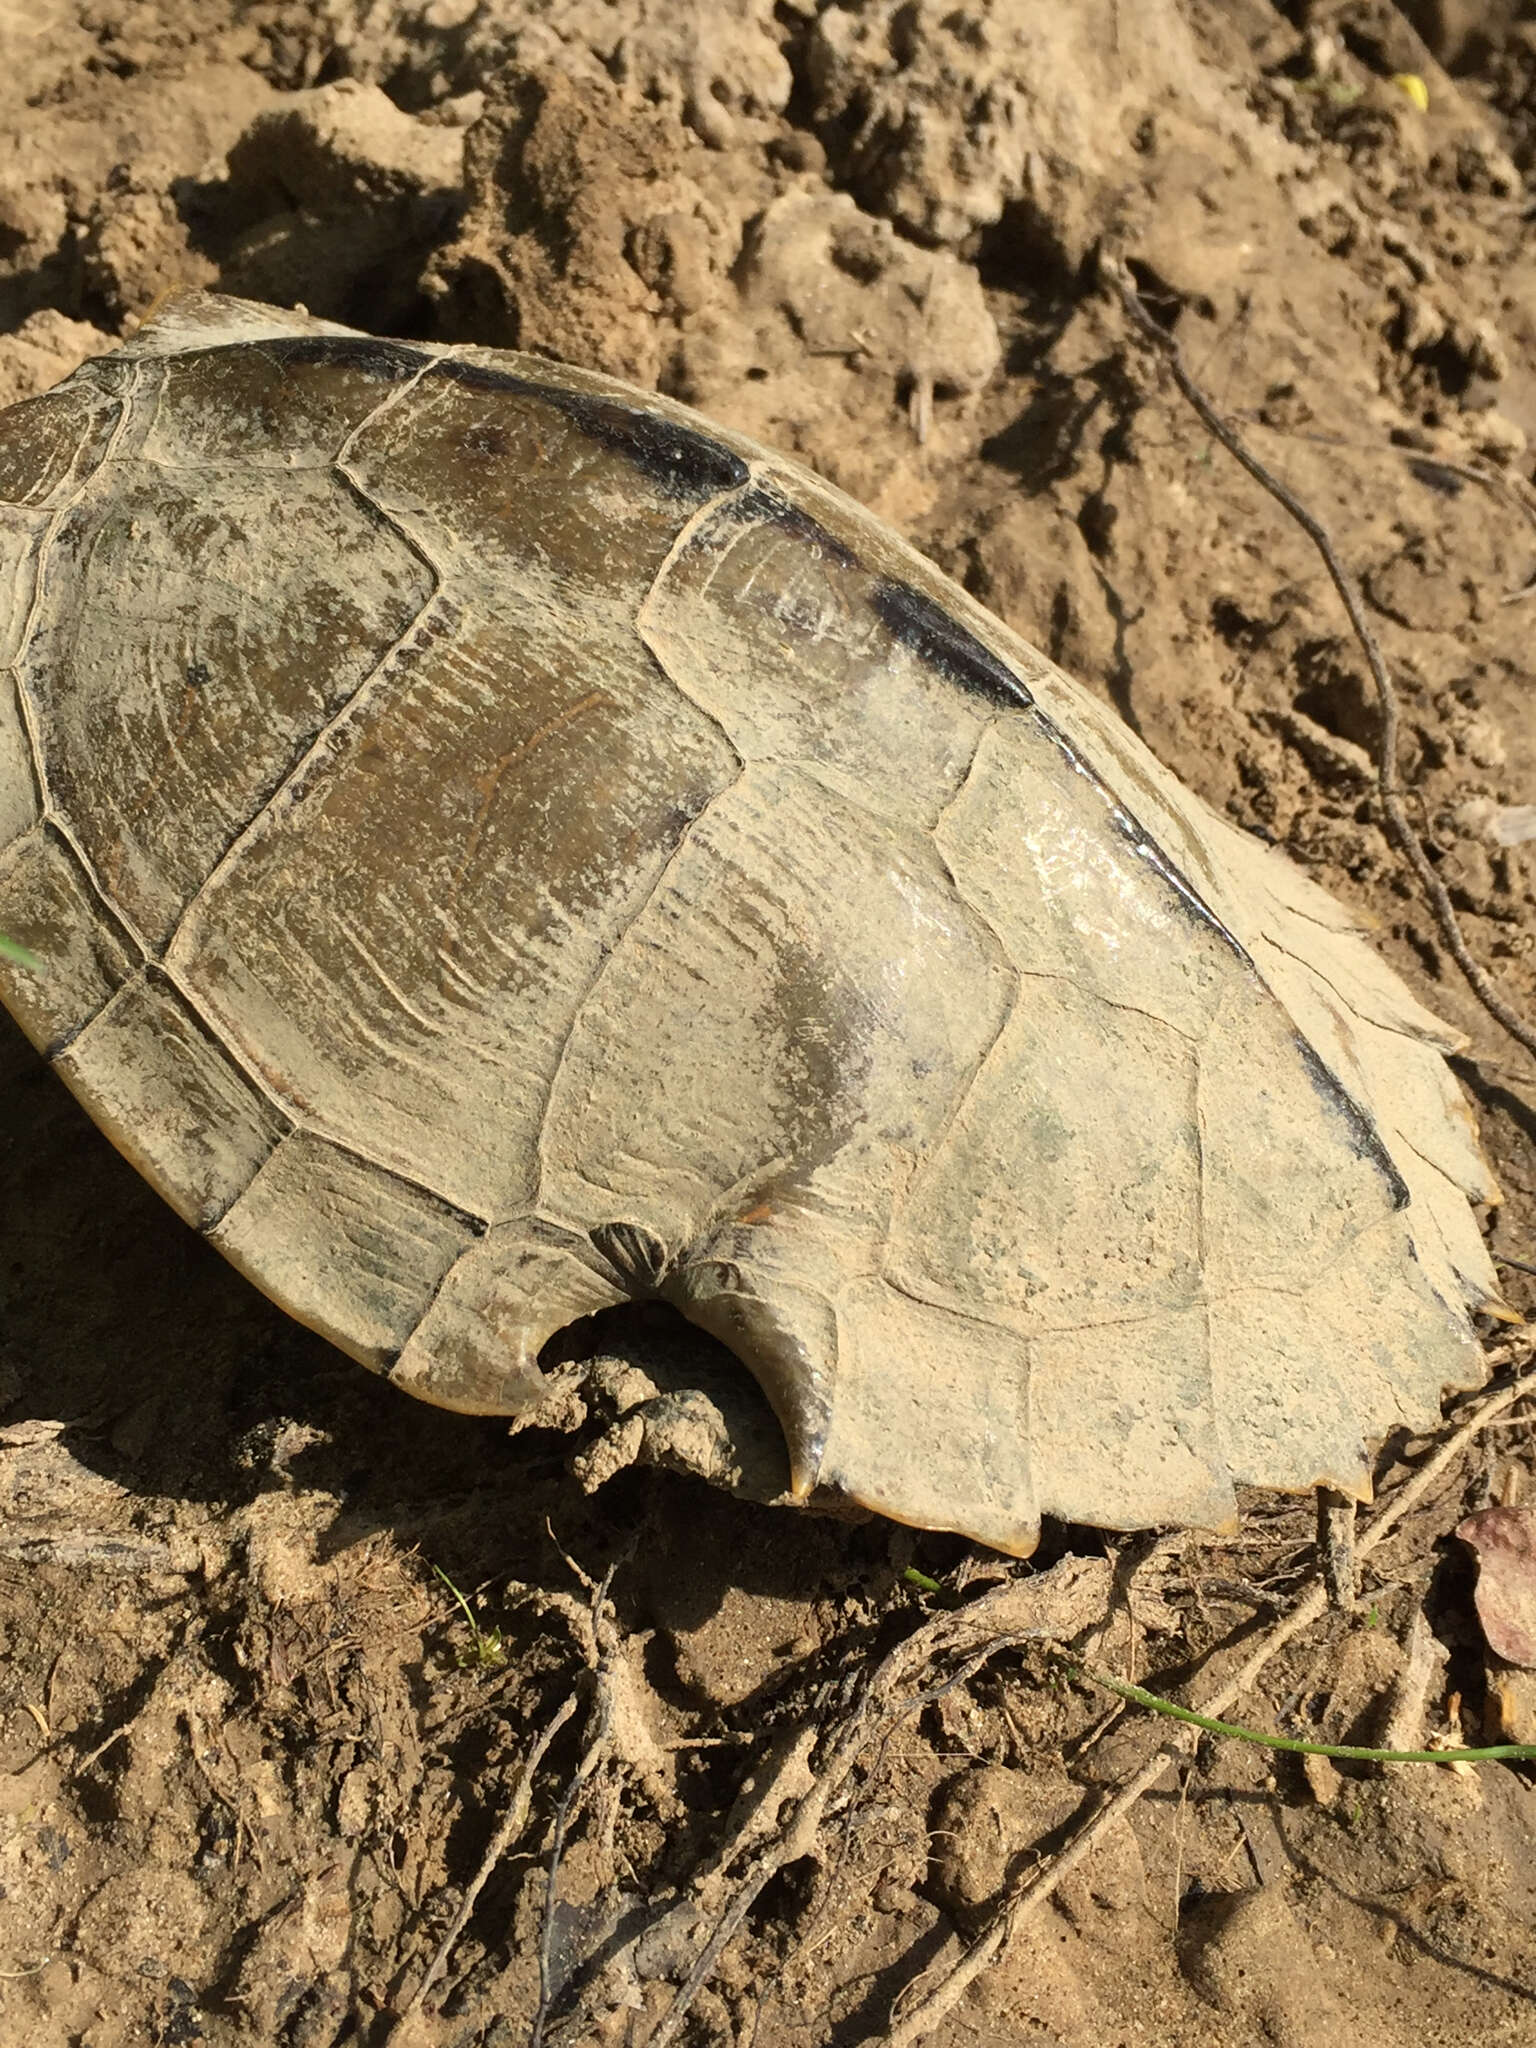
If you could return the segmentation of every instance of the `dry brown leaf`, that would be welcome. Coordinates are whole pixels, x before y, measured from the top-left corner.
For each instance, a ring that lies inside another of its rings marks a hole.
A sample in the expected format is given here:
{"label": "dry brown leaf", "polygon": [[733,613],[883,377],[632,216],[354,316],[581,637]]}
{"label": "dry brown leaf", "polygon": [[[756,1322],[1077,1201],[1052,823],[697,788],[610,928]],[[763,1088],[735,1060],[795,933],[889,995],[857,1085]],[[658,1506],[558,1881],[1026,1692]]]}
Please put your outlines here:
{"label": "dry brown leaf", "polygon": [[1536,1508],[1494,1506],[1464,1519],[1455,1534],[1473,1550],[1480,1564],[1474,1604],[1489,1647],[1508,1663],[1536,1668]]}

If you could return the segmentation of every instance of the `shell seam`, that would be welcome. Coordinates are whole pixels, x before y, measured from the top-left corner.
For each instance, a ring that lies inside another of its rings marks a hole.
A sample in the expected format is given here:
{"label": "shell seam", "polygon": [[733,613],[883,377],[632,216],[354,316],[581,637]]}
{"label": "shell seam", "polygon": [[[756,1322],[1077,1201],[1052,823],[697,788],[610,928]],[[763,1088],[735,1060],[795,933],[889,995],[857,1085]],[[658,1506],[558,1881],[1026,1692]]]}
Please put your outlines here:
{"label": "shell seam", "polygon": [[750,482],[709,498],[682,523],[634,617],[635,635],[668,684],[715,729],[737,763],[737,772],[725,788],[716,792],[684,828],[650,888],[612,944],[605,947],[561,1037],[538,1123],[537,1146],[538,1183],[535,1206],[541,1206],[546,1184],[545,1141],[554,1099],[573,1039],[595,993],[607,973],[614,954],[659,895],[692,840],[695,831],[720,798],[738,785],[747,765],[720,719],[679,685],[643,630],[647,608],[702,522],[750,487]]}

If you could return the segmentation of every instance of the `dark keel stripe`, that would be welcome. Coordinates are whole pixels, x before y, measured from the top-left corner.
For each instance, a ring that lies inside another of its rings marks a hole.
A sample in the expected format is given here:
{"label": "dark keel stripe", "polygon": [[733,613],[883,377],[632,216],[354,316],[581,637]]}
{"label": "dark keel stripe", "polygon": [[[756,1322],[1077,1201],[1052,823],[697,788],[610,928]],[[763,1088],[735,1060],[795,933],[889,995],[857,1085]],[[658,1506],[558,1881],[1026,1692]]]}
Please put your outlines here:
{"label": "dark keel stripe", "polygon": [[731,522],[738,527],[748,527],[761,522],[768,523],[795,541],[824,556],[844,570],[857,570],[862,566],[857,555],[810,514],[787,498],[770,483],[758,482],[739,496],[728,509]]}
{"label": "dark keel stripe", "polygon": [[957,620],[934,601],[897,578],[881,578],[874,586],[870,597],[875,612],[897,640],[949,676],[964,689],[1004,709],[1029,709],[1035,700],[1021,680]]}
{"label": "dark keel stripe", "polygon": [[480,364],[450,358],[437,360],[432,373],[469,389],[535,398],[559,412],[594,440],[631,460],[637,469],[671,495],[701,500],[744,485],[751,473],[746,462],[707,433],[647,408],[600,395],[567,390]]}
{"label": "dark keel stripe", "polygon": [[[255,348],[261,355],[286,365],[344,368],[379,382],[396,384],[405,382],[432,359],[427,353],[408,344],[380,338],[325,335],[312,335],[253,340],[235,346]],[[198,352],[213,355],[224,352],[222,347]]]}
{"label": "dark keel stripe", "polygon": [[651,410],[642,401],[632,404],[599,394],[568,390],[531,377],[454,357],[437,357],[408,343],[371,338],[320,335],[284,337],[255,344],[265,356],[294,366],[334,366],[389,384],[402,384],[421,371],[470,390],[532,399],[549,406],[596,441],[630,459],[635,467],[670,494],[700,500],[743,485],[750,474],[747,463],[708,433]]}
{"label": "dark keel stripe", "polygon": [[1368,1161],[1378,1170],[1390,1193],[1394,1209],[1403,1210],[1410,1206],[1410,1192],[1373,1122],[1354,1100],[1304,1036],[1296,1030],[1295,1043],[1311,1084],[1324,1103],[1342,1119],[1348,1131],[1351,1147],[1359,1157]]}

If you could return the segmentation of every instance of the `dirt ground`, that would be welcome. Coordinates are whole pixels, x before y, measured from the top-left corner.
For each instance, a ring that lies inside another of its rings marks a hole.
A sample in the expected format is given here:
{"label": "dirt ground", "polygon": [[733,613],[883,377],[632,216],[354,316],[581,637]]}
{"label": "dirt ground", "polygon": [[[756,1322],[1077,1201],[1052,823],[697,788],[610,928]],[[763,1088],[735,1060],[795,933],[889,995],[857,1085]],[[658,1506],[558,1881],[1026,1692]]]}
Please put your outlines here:
{"label": "dirt ground", "polygon": [[[1475,950],[1509,1001],[1536,1012],[1536,680],[1536,494],[1536,7],[1527,0],[958,0],[0,0],[0,402],[37,390],[127,332],[169,285],[205,282],[396,334],[534,348],[654,384],[799,456],[866,502],[1117,709],[1189,784],[1376,919],[1384,952],[1469,1042],[1459,1066],[1507,1200],[1487,1221],[1495,1253],[1536,1263],[1536,1090],[1530,1063],[1469,995],[1380,821],[1370,769],[1378,716],[1364,665],[1312,547],[1211,439],[1096,277],[1101,246],[1123,255],[1219,407],[1328,525],[1363,584],[1401,696],[1411,813]],[[1168,1735],[1017,1642],[969,1668],[954,1626],[998,1563],[954,1539],[747,1506],[667,1471],[631,1469],[584,1493],[567,1438],[422,1411],[284,1319],[157,1203],[6,1025],[0,1048],[0,2041],[18,2046],[658,2043],[834,2048],[887,2041],[990,1923],[1000,1899]],[[927,2035],[945,2048],[1536,2043],[1536,1791],[1520,1770],[1319,1765],[1212,1739],[1172,1763]],[[1325,1741],[1492,1740],[1532,1708],[1496,1709],[1457,1521],[1531,1483],[1529,1403],[1476,1437],[1366,1565],[1355,1611],[1332,1608],[1274,1657],[1237,1716]],[[1233,1667],[1313,1571],[1311,1504],[1258,1499],[1236,1537],[1122,1541],[1057,1527],[1021,1585],[1109,1665],[1166,1691]],[[738,1881],[822,1773],[872,1671],[923,1627],[932,1667],[895,1673],[864,1748],[735,1922],[672,2035],[665,2018]],[[423,1979],[500,1824],[511,1836],[424,1994]],[[1386,1446],[1378,1486],[1387,1501],[1431,1446]],[[637,1358],[672,1334],[640,1326],[611,1339]],[[1508,1269],[1510,1302],[1536,1311],[1536,1279]],[[534,1736],[571,1708],[523,1785]]]}

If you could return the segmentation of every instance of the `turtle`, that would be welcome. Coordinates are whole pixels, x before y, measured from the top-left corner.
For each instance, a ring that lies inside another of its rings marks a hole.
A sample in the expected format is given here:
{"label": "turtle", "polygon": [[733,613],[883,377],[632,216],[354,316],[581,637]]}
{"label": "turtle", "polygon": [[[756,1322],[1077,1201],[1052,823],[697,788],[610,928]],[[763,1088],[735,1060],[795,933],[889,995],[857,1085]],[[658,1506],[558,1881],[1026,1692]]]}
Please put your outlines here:
{"label": "turtle", "polygon": [[408,1393],[461,1412],[527,1418],[550,1394],[541,1352],[568,1325],[625,1302],[663,1301],[729,1349],[757,1381],[781,1428],[794,1500],[831,1499],[1027,1556],[1045,1514],[1111,1529],[1230,1523],[1238,1485],[1369,1494],[1369,1448],[1483,1377],[1473,1316],[1499,1302],[1475,1207],[1498,1196],[1446,1057],[1462,1042],[1407,990],[1338,901],[1187,791],[1117,717],[872,516],[811,472],[665,397],[538,356],[371,336],[297,312],[194,292],[172,299],[124,344],[0,417],[0,610],[7,681],[0,716],[0,926],[36,960],[0,959],[0,996],[100,1127],[191,1226],[294,1316]]}

